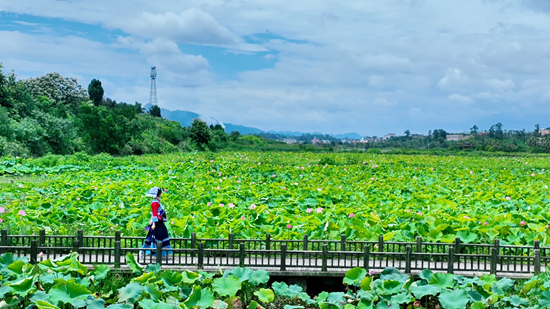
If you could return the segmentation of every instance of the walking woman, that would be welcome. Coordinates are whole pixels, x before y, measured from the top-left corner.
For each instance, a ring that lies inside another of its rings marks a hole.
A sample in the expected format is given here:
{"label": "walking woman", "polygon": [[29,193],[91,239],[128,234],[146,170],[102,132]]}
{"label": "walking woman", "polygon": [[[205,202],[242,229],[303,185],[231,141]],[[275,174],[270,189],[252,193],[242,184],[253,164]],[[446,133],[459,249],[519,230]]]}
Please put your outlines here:
{"label": "walking woman", "polygon": [[[167,218],[166,213],[160,201],[163,190],[158,187],[152,187],[145,196],[154,198],[151,205],[151,219],[146,229],[148,233],[142,248],[156,248],[156,241],[162,241],[162,255],[171,254],[173,252],[165,249],[171,249],[170,240],[165,222],[167,222]],[[144,252],[140,251],[140,257]],[[152,252],[148,251],[145,253],[149,254]]]}

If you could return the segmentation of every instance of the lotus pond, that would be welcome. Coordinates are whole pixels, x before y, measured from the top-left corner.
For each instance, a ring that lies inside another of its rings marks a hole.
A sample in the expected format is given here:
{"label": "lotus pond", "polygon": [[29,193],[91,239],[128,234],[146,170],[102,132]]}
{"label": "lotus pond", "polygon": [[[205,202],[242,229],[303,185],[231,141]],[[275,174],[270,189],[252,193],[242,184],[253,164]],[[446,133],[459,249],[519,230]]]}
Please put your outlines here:
{"label": "lotus pond", "polygon": [[504,244],[527,245],[538,239],[544,244],[550,243],[548,205],[550,201],[549,158],[503,158],[354,154],[268,153],[230,152],[226,153],[192,153],[116,158],[103,155],[92,157],[81,155],[58,157],[54,160],[34,159],[13,159],[0,162],[0,228],[6,228],[12,234],[30,234],[44,228],[50,234],[75,234],[78,228],[91,235],[109,235],[120,229],[123,235],[145,235],[144,228],[150,217],[150,199],[144,195],[151,186],[159,186],[167,190],[161,198],[169,217],[169,229],[172,237],[188,237],[195,231],[200,238],[226,238],[230,232],[237,238],[263,238],[267,232],[277,239],[301,239],[305,233],[312,239],[338,239],[344,233],[348,240],[376,240],[380,234],[388,241],[412,241],[420,235],[425,241],[452,242],[456,236],[466,243],[478,242],[487,243],[497,238]]}

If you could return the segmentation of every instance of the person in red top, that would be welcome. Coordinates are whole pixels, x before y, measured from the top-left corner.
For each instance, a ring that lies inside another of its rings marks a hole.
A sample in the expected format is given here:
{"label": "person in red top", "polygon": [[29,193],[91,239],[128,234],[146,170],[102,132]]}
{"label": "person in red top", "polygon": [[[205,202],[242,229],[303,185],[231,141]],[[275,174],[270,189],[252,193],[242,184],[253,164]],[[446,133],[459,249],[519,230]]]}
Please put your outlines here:
{"label": "person in red top", "polygon": [[[156,248],[157,240],[162,242],[163,255],[172,254],[172,251],[165,249],[171,249],[170,240],[165,222],[167,222],[167,218],[166,213],[160,201],[163,190],[159,187],[155,187],[150,189],[146,195],[153,198],[151,205],[151,218],[146,229],[148,233],[143,245],[142,248]],[[155,254],[155,251],[146,251],[147,254]],[[144,252],[140,251],[140,257]]]}

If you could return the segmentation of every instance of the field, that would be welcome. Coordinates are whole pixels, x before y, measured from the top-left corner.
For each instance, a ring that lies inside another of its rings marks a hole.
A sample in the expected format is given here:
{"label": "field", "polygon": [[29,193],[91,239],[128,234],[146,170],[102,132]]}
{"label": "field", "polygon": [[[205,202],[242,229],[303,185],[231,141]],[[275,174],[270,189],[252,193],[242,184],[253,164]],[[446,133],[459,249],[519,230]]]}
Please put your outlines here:
{"label": "field", "polygon": [[339,239],[342,233],[350,240],[376,240],[380,234],[390,241],[413,241],[419,235],[426,241],[452,242],[456,236],[466,243],[477,242],[488,243],[497,238],[504,244],[531,244],[536,239],[545,244],[550,243],[548,225],[549,217],[547,205],[550,201],[549,158],[502,158],[415,156],[356,154],[262,153],[192,153],[115,158],[103,155],[92,157],[80,155],[29,160],[6,160],[0,163],[0,210],[1,226],[13,234],[37,233],[44,228],[48,234],[75,234],[77,229],[83,229],[85,234],[110,235],[119,230],[125,235],[145,235],[144,228],[150,217],[150,199],[143,195],[155,184],[167,190],[162,197],[170,222],[169,227],[172,237],[188,237],[195,231],[198,237],[225,238],[231,232],[238,238],[262,238],[269,232],[273,238],[297,239],[308,233],[310,239]]}

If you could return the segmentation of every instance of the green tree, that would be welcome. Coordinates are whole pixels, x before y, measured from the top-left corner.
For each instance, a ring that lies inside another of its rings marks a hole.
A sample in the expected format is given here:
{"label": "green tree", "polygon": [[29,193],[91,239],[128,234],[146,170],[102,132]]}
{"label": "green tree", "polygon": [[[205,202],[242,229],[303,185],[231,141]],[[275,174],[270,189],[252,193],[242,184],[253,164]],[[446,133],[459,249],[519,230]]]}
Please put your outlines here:
{"label": "green tree", "polygon": [[410,130],[407,129],[404,133],[405,135],[405,137],[409,138],[410,136]]}
{"label": "green tree", "polygon": [[477,134],[479,130],[477,126],[478,125],[474,125],[471,129],[470,127],[470,133],[475,135],[476,134]]}
{"label": "green tree", "polygon": [[536,124],[535,126],[535,130],[533,134],[533,136],[538,137],[540,136],[540,124]]}
{"label": "green tree", "polygon": [[151,116],[155,117],[162,118],[161,111],[160,107],[156,105],[152,105],[154,106],[151,106],[148,112]]}
{"label": "green tree", "polygon": [[504,126],[500,123],[498,123],[496,124],[491,126],[489,132],[489,137],[492,138],[500,140],[503,140],[504,136],[504,133],[502,127]]}
{"label": "green tree", "polygon": [[230,138],[233,141],[237,141],[238,139],[241,135],[239,131],[233,131],[232,133],[231,131]]}
{"label": "green tree", "polygon": [[212,138],[212,134],[207,124],[203,121],[199,119],[195,118],[189,130],[189,136],[192,141],[196,143],[197,146],[204,150],[206,146]]}
{"label": "green tree", "polygon": [[104,90],[103,88],[100,80],[93,79],[89,85],[88,88],[88,93],[90,98],[93,102],[95,106],[99,106],[101,103],[103,99],[104,94]]}

